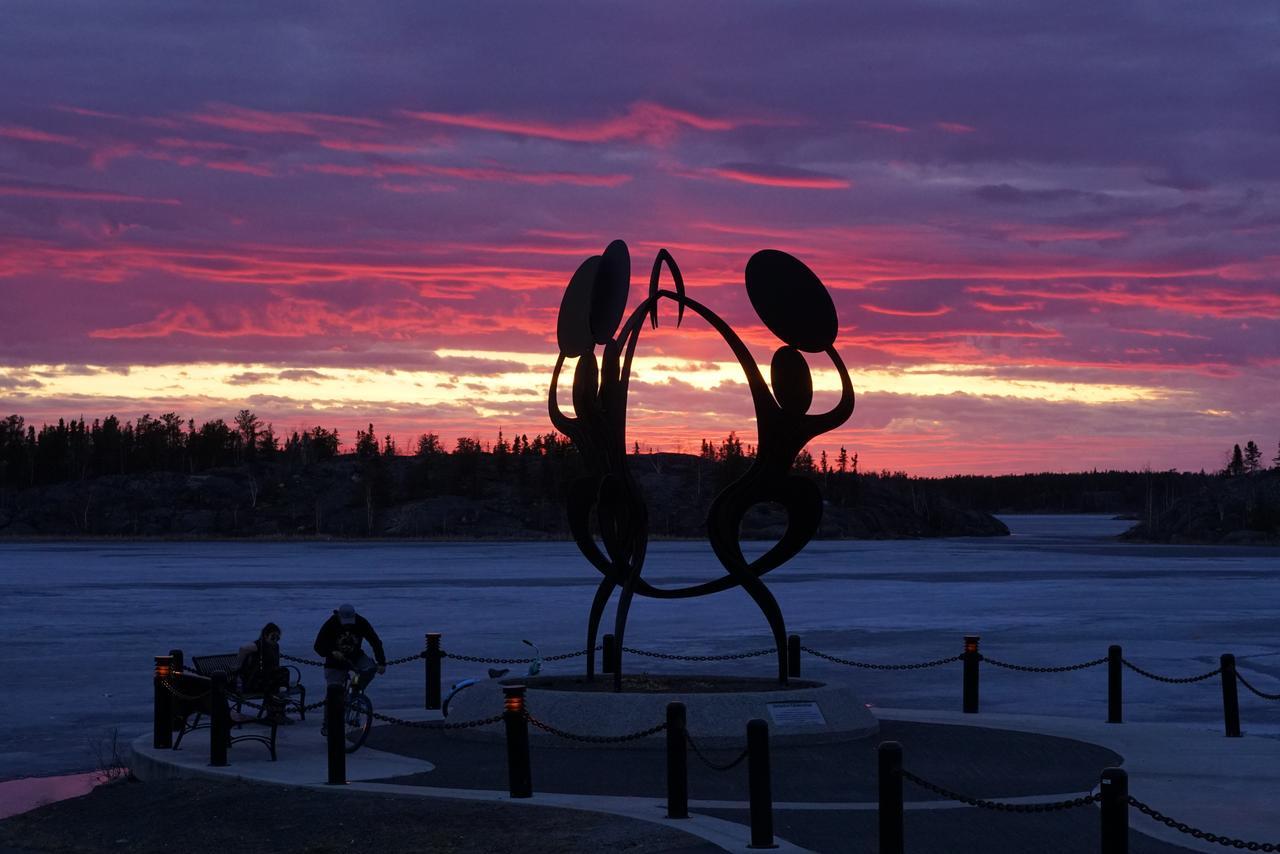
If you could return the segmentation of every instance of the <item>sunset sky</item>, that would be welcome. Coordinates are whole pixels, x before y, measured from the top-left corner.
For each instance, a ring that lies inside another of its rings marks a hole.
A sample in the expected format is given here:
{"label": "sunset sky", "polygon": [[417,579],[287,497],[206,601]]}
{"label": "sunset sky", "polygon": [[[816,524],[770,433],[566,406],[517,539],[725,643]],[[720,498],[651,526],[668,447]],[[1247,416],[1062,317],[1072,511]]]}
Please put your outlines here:
{"label": "sunset sky", "polygon": [[[198,421],[252,408],[279,433],[316,424],[339,427],[348,446],[367,421],[407,445],[424,430],[444,437],[549,432],[546,404],[560,294],[577,265],[619,237],[633,254],[633,305],[644,296],[652,256],[666,246],[682,266],[689,293],[739,328],[765,366],[777,344],[750,309],[741,275],[754,250],[780,248],[804,260],[831,289],[841,322],[837,343],[859,396],[851,422],[813,447],[858,452],[862,467],[926,474],[1120,468],[1219,468],[1230,445],[1256,439],[1270,461],[1280,435],[1280,7],[1273,1],[1227,3],[876,3],[53,3],[6,3],[0,39],[0,408],[35,421],[175,411]],[[672,312],[640,339],[628,439],[659,450],[696,450],[700,438],[755,434],[748,393],[725,345],[696,318],[675,330]],[[822,370],[815,408],[834,402],[837,380]]]}

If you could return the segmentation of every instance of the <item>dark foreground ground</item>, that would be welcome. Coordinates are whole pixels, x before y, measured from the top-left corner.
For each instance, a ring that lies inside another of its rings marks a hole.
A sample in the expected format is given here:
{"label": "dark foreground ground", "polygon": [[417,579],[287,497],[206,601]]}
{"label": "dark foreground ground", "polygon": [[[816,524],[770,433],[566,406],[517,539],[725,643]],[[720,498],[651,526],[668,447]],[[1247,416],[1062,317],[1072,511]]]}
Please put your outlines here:
{"label": "dark foreground ground", "polygon": [[58,803],[0,822],[0,854],[119,852],[180,854],[275,854],[280,851],[319,854],[442,852],[446,854],[539,854],[616,851],[632,854],[716,854],[720,849],[688,835],[643,822],[613,816],[548,808],[531,808],[501,804],[320,791],[237,782],[176,780],[145,783],[130,781],[104,786],[84,797]]}
{"label": "dark foreground ground", "polygon": [[[0,822],[0,854],[84,854],[102,852],[209,854],[270,854],[301,851],[305,854],[443,852],[447,854],[549,854],[553,852],[624,852],[628,854],[714,854],[721,849],[681,833],[624,818],[548,808],[527,808],[500,804],[317,791],[239,782],[177,781],[142,783],[129,781],[103,787],[84,797],[58,803]],[[1098,850],[1097,812],[1089,808],[1065,813],[1019,815],[971,810],[913,811],[907,815],[907,850],[917,854],[1081,854]],[[877,852],[875,812],[778,811],[775,816],[777,834],[819,852]],[[1186,850],[1131,832],[1130,854],[1186,854]],[[746,822],[745,810],[702,811],[732,821]]]}

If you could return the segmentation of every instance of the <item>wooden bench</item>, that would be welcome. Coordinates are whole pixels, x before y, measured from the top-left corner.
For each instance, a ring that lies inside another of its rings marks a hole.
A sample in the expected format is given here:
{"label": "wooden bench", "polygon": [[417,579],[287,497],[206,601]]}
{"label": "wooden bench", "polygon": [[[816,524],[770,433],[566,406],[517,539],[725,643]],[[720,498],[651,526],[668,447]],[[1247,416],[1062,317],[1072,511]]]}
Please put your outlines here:
{"label": "wooden bench", "polygon": [[[236,730],[246,724],[256,724],[268,727],[268,734],[246,732],[230,735],[228,747],[240,741],[257,741],[267,747],[274,762],[277,757],[276,751],[277,721],[266,715],[267,707],[264,693],[245,690],[235,675],[239,658],[238,652],[191,657],[191,670],[184,671],[175,681],[174,712],[178,734],[173,744],[173,749],[179,749],[183,737],[189,732],[211,726],[209,719],[212,713],[211,684],[213,673],[221,672],[227,675],[227,700],[234,710],[229,710],[231,727]],[[285,694],[281,695],[285,708],[296,708],[301,719],[305,719],[305,688],[300,682],[300,673],[296,667],[288,666],[294,675]],[[242,710],[246,702],[257,710],[254,716],[245,715]]]}

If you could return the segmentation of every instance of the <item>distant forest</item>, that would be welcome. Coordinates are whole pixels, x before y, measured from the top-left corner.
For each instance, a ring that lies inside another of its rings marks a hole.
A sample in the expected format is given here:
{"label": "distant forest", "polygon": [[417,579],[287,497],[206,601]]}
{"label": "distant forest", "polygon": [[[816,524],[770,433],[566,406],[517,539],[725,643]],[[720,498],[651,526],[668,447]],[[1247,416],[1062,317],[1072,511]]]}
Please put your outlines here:
{"label": "distant forest", "polygon": [[[298,471],[325,461],[348,456],[361,464],[368,505],[387,489],[376,462],[393,459],[410,465],[409,489],[476,496],[483,490],[481,471],[504,476],[510,466],[524,484],[536,458],[537,484],[528,487],[546,497],[558,496],[567,478],[577,475],[577,456],[568,440],[556,433],[507,437],[500,431],[493,442],[459,436],[449,448],[437,433],[421,433],[413,448],[400,449],[389,435],[379,438],[372,424],[358,432],[347,455],[339,431],[318,426],[281,435],[247,408],[228,423],[221,418],[198,425],[173,413],[123,422],[113,415],[87,422],[82,418],[34,427],[17,414],[0,421],[0,490],[9,491],[115,476],[166,473],[193,475],[221,470],[258,471]],[[873,482],[949,500],[964,508],[987,512],[1106,512],[1151,517],[1214,480],[1266,471],[1260,446],[1250,441],[1231,450],[1222,469],[1214,472],[1140,471],[1098,471],[989,476],[959,475],[936,478],[912,477],[901,471],[860,472],[857,455],[842,448],[834,455],[801,453],[795,471],[819,481],[828,500],[842,506],[858,493],[858,483]],[[706,465],[708,490],[735,478],[754,455],[754,448],[732,433],[716,441],[703,440],[698,456],[698,492],[702,492],[702,465]],[[682,455],[641,454],[638,444],[632,448],[637,457],[672,458]],[[1280,448],[1270,465],[1280,470]]]}

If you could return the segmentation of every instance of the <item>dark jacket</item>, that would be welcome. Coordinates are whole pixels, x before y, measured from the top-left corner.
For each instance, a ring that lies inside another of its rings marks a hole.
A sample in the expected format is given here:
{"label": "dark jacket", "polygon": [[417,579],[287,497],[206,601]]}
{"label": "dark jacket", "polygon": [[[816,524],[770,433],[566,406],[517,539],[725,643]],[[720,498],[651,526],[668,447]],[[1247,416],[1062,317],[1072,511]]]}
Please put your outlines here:
{"label": "dark jacket", "polygon": [[[380,665],[386,665],[385,654],[381,640],[371,625],[363,616],[356,614],[354,623],[344,625],[335,611],[325,622],[319,630],[314,645],[315,652],[324,658],[326,667],[345,669],[352,660],[360,653],[362,641],[368,641],[372,649],[376,662]],[[347,660],[344,662],[333,657],[333,652],[341,650]]]}

